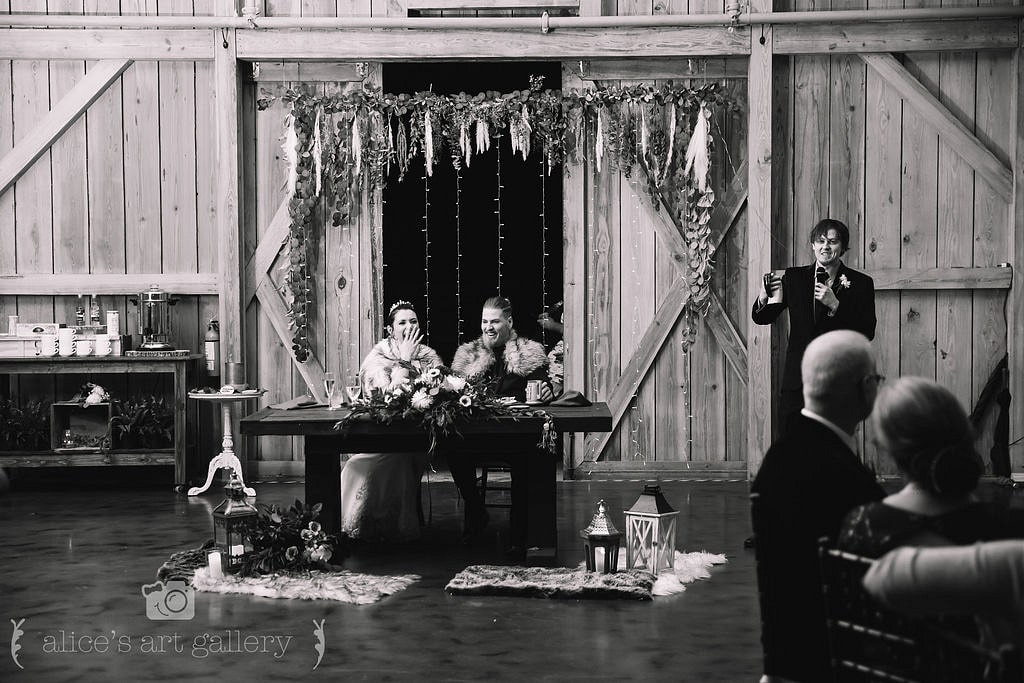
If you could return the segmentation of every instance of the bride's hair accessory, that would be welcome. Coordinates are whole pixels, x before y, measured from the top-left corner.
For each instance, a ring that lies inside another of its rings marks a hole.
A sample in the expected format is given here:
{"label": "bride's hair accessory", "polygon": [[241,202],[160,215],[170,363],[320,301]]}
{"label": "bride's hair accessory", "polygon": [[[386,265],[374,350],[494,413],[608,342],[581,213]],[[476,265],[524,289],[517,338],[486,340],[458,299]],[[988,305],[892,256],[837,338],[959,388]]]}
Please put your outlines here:
{"label": "bride's hair accessory", "polygon": [[397,309],[401,307],[405,307],[412,308],[412,303],[405,300],[399,299],[391,305],[389,311],[389,315],[393,313]]}

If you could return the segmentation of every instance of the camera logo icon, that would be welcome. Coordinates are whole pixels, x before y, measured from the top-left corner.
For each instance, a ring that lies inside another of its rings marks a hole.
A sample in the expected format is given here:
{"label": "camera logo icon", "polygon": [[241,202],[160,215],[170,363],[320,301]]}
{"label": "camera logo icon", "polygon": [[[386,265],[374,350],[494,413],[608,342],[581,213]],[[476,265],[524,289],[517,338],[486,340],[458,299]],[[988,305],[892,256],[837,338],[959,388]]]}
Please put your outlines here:
{"label": "camera logo icon", "polygon": [[172,580],[165,582],[161,581],[151,584],[143,585],[141,591],[145,599],[146,607],[146,616],[151,620],[192,620],[195,615],[194,590],[188,583],[182,580]]}

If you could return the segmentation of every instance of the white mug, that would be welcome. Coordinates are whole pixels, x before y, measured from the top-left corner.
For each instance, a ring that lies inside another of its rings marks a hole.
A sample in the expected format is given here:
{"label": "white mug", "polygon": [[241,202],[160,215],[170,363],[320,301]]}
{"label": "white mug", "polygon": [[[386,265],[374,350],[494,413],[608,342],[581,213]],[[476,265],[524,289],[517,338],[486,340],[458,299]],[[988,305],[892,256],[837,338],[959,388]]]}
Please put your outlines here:
{"label": "white mug", "polygon": [[111,335],[109,334],[97,334],[95,342],[95,356],[105,356],[110,354],[112,350]]}
{"label": "white mug", "polygon": [[58,340],[58,347],[59,355],[63,357],[68,357],[75,355],[77,343],[73,337],[69,342],[62,339]]}
{"label": "white mug", "polygon": [[37,347],[37,355],[48,357],[56,356],[58,352],[58,337],[54,334],[42,334],[39,340],[35,343]]}
{"label": "white mug", "polygon": [[59,341],[62,345],[66,343],[69,344],[75,340],[75,328],[64,327],[58,329],[57,333]]}
{"label": "white mug", "polygon": [[82,356],[87,356],[91,354],[93,349],[93,341],[90,339],[80,339],[75,341],[75,355]]}

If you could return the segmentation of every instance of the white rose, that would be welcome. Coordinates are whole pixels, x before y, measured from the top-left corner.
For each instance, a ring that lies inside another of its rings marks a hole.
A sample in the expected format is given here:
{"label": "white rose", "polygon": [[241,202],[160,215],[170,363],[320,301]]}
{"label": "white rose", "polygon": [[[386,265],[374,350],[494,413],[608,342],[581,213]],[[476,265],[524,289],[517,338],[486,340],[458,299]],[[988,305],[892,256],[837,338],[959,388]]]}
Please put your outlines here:
{"label": "white rose", "polygon": [[465,379],[454,375],[450,375],[445,378],[445,382],[450,389],[456,392],[461,392],[465,387],[467,383]]}
{"label": "white rose", "polygon": [[411,404],[414,409],[421,410],[429,409],[435,400],[423,389],[418,389],[413,395],[411,399]]}

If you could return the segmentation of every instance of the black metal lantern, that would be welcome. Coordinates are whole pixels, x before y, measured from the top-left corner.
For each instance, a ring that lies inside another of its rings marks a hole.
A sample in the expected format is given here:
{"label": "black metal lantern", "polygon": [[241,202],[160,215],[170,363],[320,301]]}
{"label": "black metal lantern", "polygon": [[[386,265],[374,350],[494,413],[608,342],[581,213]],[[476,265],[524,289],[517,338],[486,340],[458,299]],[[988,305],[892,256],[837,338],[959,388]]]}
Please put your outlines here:
{"label": "black metal lantern", "polygon": [[230,480],[224,488],[227,497],[213,510],[214,541],[223,558],[225,571],[236,571],[241,565],[244,554],[252,550],[249,533],[258,516],[256,508],[246,502],[243,486],[236,473],[232,470]]}
{"label": "black metal lantern", "polygon": [[[621,535],[616,528],[606,513],[605,500],[600,500],[597,505],[597,509],[589,526],[578,533],[584,541],[584,548],[587,570],[606,574],[615,573],[617,569]],[[601,549],[603,556],[603,562],[598,562],[597,549]]]}

